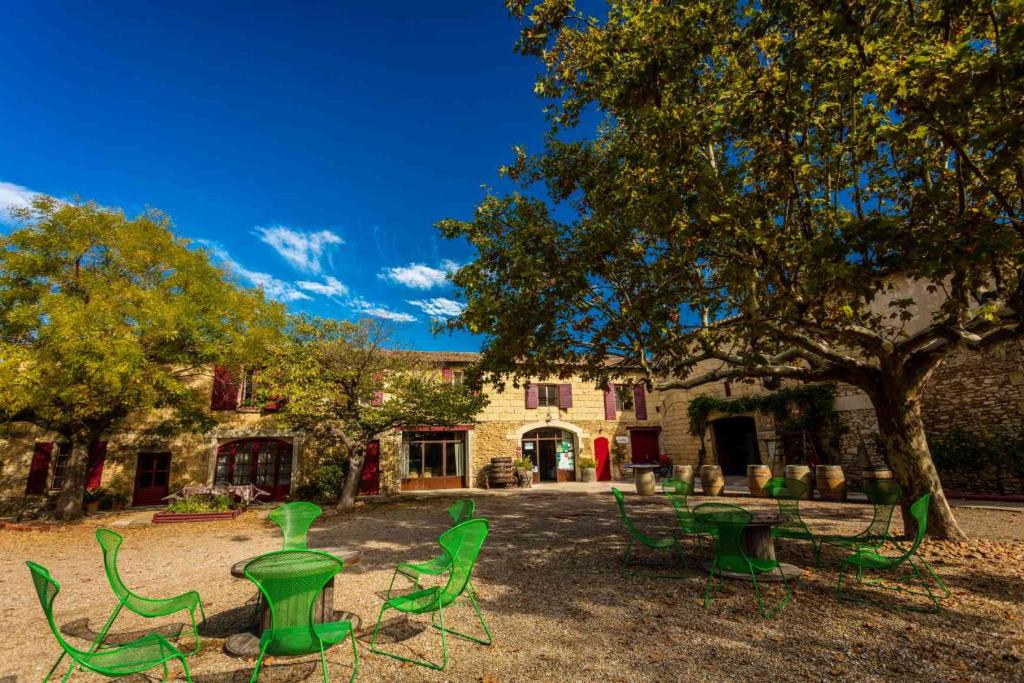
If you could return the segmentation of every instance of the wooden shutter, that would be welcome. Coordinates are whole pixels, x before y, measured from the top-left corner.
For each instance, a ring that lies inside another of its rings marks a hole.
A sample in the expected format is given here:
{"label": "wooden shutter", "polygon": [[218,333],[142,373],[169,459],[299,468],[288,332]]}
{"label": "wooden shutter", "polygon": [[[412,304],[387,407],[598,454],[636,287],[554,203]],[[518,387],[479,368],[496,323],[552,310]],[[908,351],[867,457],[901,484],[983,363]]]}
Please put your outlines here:
{"label": "wooden shutter", "polygon": [[90,448],[86,473],[86,481],[85,488],[89,491],[94,491],[100,487],[105,460],[107,441],[97,440]]}
{"label": "wooden shutter", "polygon": [[527,384],[525,387],[525,407],[528,409],[536,409],[539,404],[538,385]]}
{"label": "wooden shutter", "polygon": [[634,407],[635,416],[637,420],[647,420],[647,412],[644,388],[642,384],[633,385]]}
{"label": "wooden shutter", "polygon": [[446,367],[442,369],[442,381],[447,384],[454,384],[454,372],[452,368]]}
{"label": "wooden shutter", "polygon": [[54,446],[53,442],[39,442],[35,445],[25,492],[28,495],[44,494],[46,490],[50,464]]}
{"label": "wooden shutter", "polygon": [[567,409],[572,407],[572,397],[571,384],[558,384],[559,408],[562,409]]}
{"label": "wooden shutter", "polygon": [[238,381],[228,367],[217,365],[214,370],[213,387],[211,401],[211,410],[235,410],[238,406],[238,396],[239,386]]}
{"label": "wooden shutter", "polygon": [[609,387],[605,390],[604,397],[605,419],[608,420],[616,420],[616,414],[615,385],[609,385]]}

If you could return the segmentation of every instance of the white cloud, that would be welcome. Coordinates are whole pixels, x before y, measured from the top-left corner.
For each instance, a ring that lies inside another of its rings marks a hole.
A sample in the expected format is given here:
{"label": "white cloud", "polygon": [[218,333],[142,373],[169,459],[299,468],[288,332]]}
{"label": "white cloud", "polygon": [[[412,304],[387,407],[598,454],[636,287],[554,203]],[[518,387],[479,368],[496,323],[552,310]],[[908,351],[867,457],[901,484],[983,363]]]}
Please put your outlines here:
{"label": "white cloud", "polygon": [[25,187],[10,183],[0,181],[0,221],[9,218],[11,209],[18,208],[22,208],[27,207],[33,197],[39,194]]}
{"label": "white cloud", "polygon": [[421,309],[425,313],[433,318],[444,318],[459,316],[465,308],[465,304],[457,301],[441,297],[422,300],[408,300],[407,303]]}
{"label": "white cloud", "polygon": [[249,270],[234,260],[224,248],[217,243],[205,240],[196,240],[197,243],[205,247],[215,259],[221,262],[223,266],[238,277],[263,290],[266,296],[272,299],[284,302],[312,299],[308,295],[301,291],[291,284],[281,280],[267,273]]}
{"label": "white cloud", "polygon": [[303,281],[299,281],[295,283],[298,288],[325,296],[332,297],[346,296],[349,292],[349,288],[333,276],[327,276],[323,282]]}
{"label": "white cloud", "polygon": [[460,267],[458,263],[450,260],[443,260],[438,268],[431,267],[421,263],[411,263],[406,266],[399,266],[384,269],[377,277],[413,288],[427,290],[445,284],[448,275],[455,272]]}
{"label": "white cloud", "polygon": [[385,306],[371,303],[360,297],[355,297],[351,302],[352,308],[366,315],[383,319],[399,322],[412,322],[417,321],[415,317],[409,314],[397,311],[393,311]]}
{"label": "white cloud", "polygon": [[317,274],[322,271],[321,258],[329,246],[343,244],[344,240],[336,234],[330,231],[305,232],[294,230],[284,226],[275,226],[271,227],[257,227],[256,232],[262,241],[274,248],[289,264],[302,271]]}

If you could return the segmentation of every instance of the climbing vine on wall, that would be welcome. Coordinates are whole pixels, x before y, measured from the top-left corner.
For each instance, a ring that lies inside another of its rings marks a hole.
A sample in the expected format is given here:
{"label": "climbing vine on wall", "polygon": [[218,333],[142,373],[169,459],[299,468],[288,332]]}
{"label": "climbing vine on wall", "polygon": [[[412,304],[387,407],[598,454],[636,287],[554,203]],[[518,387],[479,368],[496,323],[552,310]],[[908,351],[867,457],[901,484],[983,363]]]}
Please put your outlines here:
{"label": "climbing vine on wall", "polygon": [[828,383],[818,383],[780,389],[769,393],[725,399],[707,395],[696,396],[688,403],[688,414],[691,434],[701,439],[700,461],[703,465],[705,453],[704,437],[710,424],[710,414],[717,412],[727,415],[737,415],[755,412],[771,414],[775,419],[777,431],[804,431],[814,433],[829,425],[834,419],[835,385]]}

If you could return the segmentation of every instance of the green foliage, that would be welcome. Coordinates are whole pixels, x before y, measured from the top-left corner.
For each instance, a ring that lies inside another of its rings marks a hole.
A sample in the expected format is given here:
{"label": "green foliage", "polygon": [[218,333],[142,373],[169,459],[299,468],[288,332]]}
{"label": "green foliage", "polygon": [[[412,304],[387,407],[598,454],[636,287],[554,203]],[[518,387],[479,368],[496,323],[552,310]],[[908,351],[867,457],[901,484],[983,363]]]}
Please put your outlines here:
{"label": "green foliage", "polygon": [[533,462],[529,458],[524,456],[524,457],[514,460],[514,468],[524,470],[532,470],[534,466]]}
{"label": "green foliage", "polygon": [[597,463],[595,459],[590,457],[582,457],[578,459],[578,466],[581,468],[597,468]]}
{"label": "green foliage", "polygon": [[[823,383],[783,388],[767,393],[726,399],[705,395],[696,396],[688,403],[688,413],[691,435],[701,437],[707,432],[710,413],[718,412],[728,415],[737,415],[755,412],[769,413],[776,417],[778,428],[785,430],[805,429],[811,432],[826,425],[834,416],[835,385]],[[797,408],[796,415],[791,412],[793,407]]]}
{"label": "green foliage", "polygon": [[1024,491],[1024,429],[977,432],[957,427],[941,435],[929,437],[929,446],[937,468],[943,471],[967,475],[988,470],[993,473],[998,493],[1005,493],[1006,476],[1016,477]]}
{"label": "green foliage", "polygon": [[236,509],[237,505],[232,497],[227,495],[212,496],[208,495],[198,495],[181,498],[168,505],[167,512],[176,513],[191,513],[224,512]]}
{"label": "green foliage", "polygon": [[209,428],[208,396],[199,382],[215,363],[258,357],[258,349],[277,334],[283,320],[281,307],[266,303],[259,291],[239,289],[207,256],[170,232],[170,219],[153,210],[129,220],[122,212],[92,204],[70,204],[42,197],[14,215],[20,224],[0,238],[0,423],[30,422],[63,435],[73,445],[68,480],[58,503],[58,516],[78,516],[84,491],[85,454],[89,443],[133,413],[155,407],[160,418],[145,425],[157,435]]}
{"label": "green foliage", "polygon": [[304,483],[297,487],[290,497],[291,500],[304,501],[324,501],[333,500],[337,498],[347,475],[349,464],[348,459],[334,457],[317,463],[312,473]]}

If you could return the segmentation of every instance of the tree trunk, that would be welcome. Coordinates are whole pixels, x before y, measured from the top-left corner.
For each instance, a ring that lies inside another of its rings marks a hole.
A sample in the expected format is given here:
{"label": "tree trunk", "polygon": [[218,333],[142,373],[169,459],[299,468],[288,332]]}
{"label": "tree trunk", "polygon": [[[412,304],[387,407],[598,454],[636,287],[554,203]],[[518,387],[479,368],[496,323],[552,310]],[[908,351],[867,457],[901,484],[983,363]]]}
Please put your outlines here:
{"label": "tree trunk", "polygon": [[86,472],[90,449],[93,443],[101,437],[101,432],[91,432],[87,434],[75,434],[70,437],[71,451],[62,489],[58,495],[54,512],[54,517],[59,520],[68,521],[80,519],[84,513],[83,505],[85,492]]}
{"label": "tree trunk", "polygon": [[905,533],[910,534],[915,531],[915,524],[909,513],[909,505],[928,492],[932,495],[927,522],[927,535],[937,538],[961,541],[966,539],[949,506],[929,450],[922,420],[918,395],[915,390],[886,386],[870,394],[879,426],[881,444],[887,460],[898,481],[904,488],[902,507]]}
{"label": "tree trunk", "polygon": [[349,447],[349,470],[342,487],[341,494],[336,509],[340,512],[350,511],[354,508],[355,500],[360,484],[365,460],[366,448],[363,444]]}

